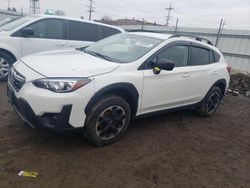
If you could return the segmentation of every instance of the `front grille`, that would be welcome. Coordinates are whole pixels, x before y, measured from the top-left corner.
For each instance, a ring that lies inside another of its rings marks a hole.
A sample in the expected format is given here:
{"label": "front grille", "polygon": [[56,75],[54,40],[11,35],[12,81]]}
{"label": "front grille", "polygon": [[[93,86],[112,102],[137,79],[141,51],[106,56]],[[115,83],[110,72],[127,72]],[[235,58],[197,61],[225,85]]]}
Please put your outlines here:
{"label": "front grille", "polygon": [[16,92],[20,92],[19,91],[22,87],[26,81],[25,77],[18,72],[12,67],[9,74],[9,82],[15,90]]}

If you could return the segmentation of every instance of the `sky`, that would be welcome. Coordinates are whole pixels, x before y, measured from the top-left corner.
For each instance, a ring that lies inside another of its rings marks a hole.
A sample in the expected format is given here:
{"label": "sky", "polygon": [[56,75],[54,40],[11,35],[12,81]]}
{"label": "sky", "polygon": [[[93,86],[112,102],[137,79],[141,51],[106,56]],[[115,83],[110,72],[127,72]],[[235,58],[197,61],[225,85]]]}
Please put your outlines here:
{"label": "sky", "polygon": [[[165,10],[171,2],[174,8],[171,12],[171,16],[170,25],[175,25],[176,19],[179,18],[179,27],[189,27],[218,28],[222,17],[226,22],[225,28],[230,29],[246,29],[250,30],[250,0],[170,0],[98,0],[94,0],[95,11],[92,15],[93,19],[99,19],[105,16],[109,16],[113,19],[128,18],[133,18],[142,20],[143,18],[148,21],[155,22],[162,24],[166,23],[167,10]],[[89,5],[89,0],[40,0],[41,13],[45,12],[48,9],[58,10],[59,9],[64,11],[67,16],[79,18],[79,17],[83,16],[87,19],[88,18],[87,5]],[[19,10],[23,7],[24,12],[29,13],[29,0],[10,0],[10,7],[14,7]],[[0,0],[0,9],[6,9],[8,5],[8,0]]]}

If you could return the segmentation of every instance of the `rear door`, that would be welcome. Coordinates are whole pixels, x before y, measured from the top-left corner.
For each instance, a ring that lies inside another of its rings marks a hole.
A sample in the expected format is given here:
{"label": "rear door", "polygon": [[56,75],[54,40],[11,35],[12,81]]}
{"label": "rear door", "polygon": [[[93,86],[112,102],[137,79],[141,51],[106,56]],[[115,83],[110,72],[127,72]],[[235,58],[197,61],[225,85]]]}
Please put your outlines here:
{"label": "rear door", "polygon": [[193,100],[193,102],[198,102],[202,100],[210,88],[217,80],[218,79],[216,70],[218,64],[216,63],[213,51],[205,46],[199,44],[193,43],[190,49],[190,60],[189,64],[190,68],[189,72],[190,76],[190,80],[189,87],[191,96]]}
{"label": "rear door", "polygon": [[88,45],[101,39],[101,37],[99,31],[98,25],[96,24],[84,22],[69,20],[67,22],[67,39],[68,39],[67,43],[67,47],[69,48],[73,48],[84,47]]}
{"label": "rear door", "polygon": [[27,37],[22,37],[21,43],[22,45],[22,56],[25,56],[29,54],[45,51],[56,50],[64,49],[66,48],[65,31],[65,23],[63,19],[55,19],[49,18],[51,19],[46,19],[40,20],[27,26],[28,27],[33,29],[34,31],[34,35]]}

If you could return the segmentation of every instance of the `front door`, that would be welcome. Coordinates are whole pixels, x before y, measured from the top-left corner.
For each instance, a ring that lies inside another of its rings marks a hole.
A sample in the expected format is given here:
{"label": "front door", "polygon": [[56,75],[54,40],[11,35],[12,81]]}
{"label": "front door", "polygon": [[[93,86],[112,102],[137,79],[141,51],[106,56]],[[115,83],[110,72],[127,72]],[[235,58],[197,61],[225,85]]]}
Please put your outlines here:
{"label": "front door", "polygon": [[65,32],[64,25],[64,20],[60,19],[43,19],[28,26],[26,27],[33,29],[34,33],[34,35],[27,37],[22,37],[22,56],[26,56],[27,55],[44,51],[57,50],[65,49],[67,44],[67,42],[65,39],[65,35],[64,30]]}
{"label": "front door", "polygon": [[[157,54],[148,61],[143,71],[144,79],[142,102],[140,113],[147,113],[155,111],[168,109],[189,104],[190,104],[191,99],[189,87],[190,77],[190,67],[188,66],[189,56],[189,45],[183,45],[178,44],[169,46]],[[166,71],[162,70],[158,75],[154,74],[152,70],[154,67],[155,62],[160,59],[167,59],[173,61],[175,64],[175,68],[171,71]]]}

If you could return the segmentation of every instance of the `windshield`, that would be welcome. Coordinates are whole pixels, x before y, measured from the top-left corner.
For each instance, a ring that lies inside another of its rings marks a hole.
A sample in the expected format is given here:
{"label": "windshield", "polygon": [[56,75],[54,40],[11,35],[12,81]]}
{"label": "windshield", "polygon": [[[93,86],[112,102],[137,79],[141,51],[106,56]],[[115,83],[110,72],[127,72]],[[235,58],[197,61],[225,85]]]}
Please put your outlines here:
{"label": "windshield", "polygon": [[2,26],[15,20],[15,19],[19,19],[17,18],[7,18],[0,21],[0,26]]}
{"label": "windshield", "polygon": [[15,20],[9,23],[2,26],[1,29],[1,30],[6,31],[10,31],[26,23],[27,23],[35,18],[34,16],[26,16],[28,17],[23,17]]}
{"label": "windshield", "polygon": [[143,56],[156,46],[162,42],[163,40],[156,38],[146,36],[138,35],[134,34],[124,33],[122,34],[118,34],[107,38],[95,43],[84,49],[83,49],[85,53],[89,53],[89,54],[97,56],[101,58],[115,62],[122,63],[129,63],[137,60]]}

